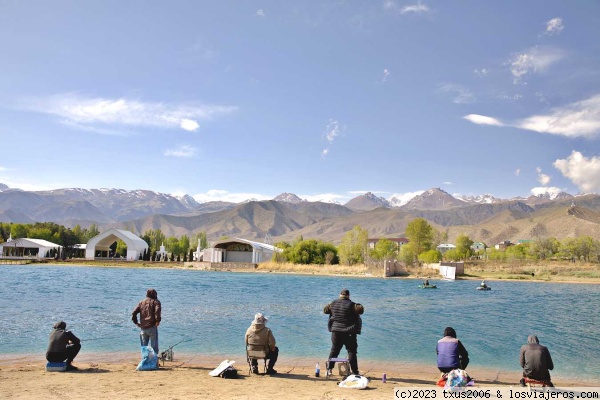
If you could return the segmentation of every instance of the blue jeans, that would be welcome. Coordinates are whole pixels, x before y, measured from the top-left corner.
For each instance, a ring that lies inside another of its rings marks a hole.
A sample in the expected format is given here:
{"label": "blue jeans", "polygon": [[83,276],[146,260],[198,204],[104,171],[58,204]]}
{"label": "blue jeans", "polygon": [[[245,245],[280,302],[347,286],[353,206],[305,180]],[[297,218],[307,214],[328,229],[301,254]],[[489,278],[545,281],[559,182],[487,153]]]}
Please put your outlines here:
{"label": "blue jeans", "polygon": [[141,329],[140,336],[140,341],[142,346],[147,346],[149,342],[150,342],[153,349],[157,357],[159,356],[158,328],[156,326],[144,329]]}

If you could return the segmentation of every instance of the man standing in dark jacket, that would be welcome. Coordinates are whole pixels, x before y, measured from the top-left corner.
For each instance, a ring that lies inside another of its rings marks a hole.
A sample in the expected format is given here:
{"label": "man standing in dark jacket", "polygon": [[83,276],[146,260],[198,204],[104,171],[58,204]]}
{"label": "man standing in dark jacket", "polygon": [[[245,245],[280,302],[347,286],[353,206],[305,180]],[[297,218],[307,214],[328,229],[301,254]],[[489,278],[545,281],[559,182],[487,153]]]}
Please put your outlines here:
{"label": "man standing in dark jacket", "polygon": [[444,337],[438,341],[436,348],[438,369],[443,373],[447,373],[458,368],[465,370],[469,362],[468,353],[466,349],[457,337],[455,330],[451,327],[446,327],[444,331]]}
{"label": "man standing in dark jacket", "polygon": [[60,321],[53,326],[53,330],[50,334],[49,343],[46,355],[46,359],[50,362],[66,362],[67,366],[66,370],[68,371],[79,370],[72,363],[74,359],[77,355],[81,348],[80,339],[75,336],[72,332],[66,330],[66,324],[64,321]]}
{"label": "man standing in dark jacket", "polygon": [[[324,313],[330,315],[328,323],[328,327],[331,334],[332,347],[328,359],[337,358],[343,346],[345,346],[348,353],[348,357],[352,374],[359,374],[357,362],[357,334],[361,334],[362,322],[360,315],[365,311],[363,306],[350,300],[350,294],[348,289],[343,289],[338,298],[324,307]],[[327,372],[329,376],[336,362],[330,362],[326,366]]]}
{"label": "man standing in dark jacket", "polygon": [[[161,304],[157,297],[157,293],[155,289],[147,289],[146,298],[139,303],[132,313],[132,320],[135,325],[141,328],[140,337],[141,346],[147,346],[149,341],[157,357],[159,356],[158,327],[161,321]],[[138,314],[140,314],[140,320],[138,323]]]}
{"label": "man standing in dark jacket", "polygon": [[[548,349],[547,347],[539,344],[539,338],[535,335],[528,335],[527,344],[523,345],[520,350],[520,364],[523,369],[523,375],[524,377],[544,382],[548,386],[552,387],[552,385],[549,370],[553,369],[554,365]],[[524,384],[524,380],[520,383]]]}

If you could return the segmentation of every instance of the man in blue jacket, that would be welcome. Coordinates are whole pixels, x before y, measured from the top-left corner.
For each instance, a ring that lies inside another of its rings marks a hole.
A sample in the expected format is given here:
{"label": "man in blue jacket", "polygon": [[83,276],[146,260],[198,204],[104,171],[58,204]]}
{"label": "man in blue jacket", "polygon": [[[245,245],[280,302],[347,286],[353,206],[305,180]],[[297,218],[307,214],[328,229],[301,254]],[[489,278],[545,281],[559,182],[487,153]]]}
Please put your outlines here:
{"label": "man in blue jacket", "polygon": [[468,353],[466,349],[461,342],[457,339],[455,330],[451,327],[446,327],[444,331],[444,337],[438,341],[436,348],[437,356],[437,368],[443,373],[447,373],[455,369],[460,369],[465,370],[469,362]]}

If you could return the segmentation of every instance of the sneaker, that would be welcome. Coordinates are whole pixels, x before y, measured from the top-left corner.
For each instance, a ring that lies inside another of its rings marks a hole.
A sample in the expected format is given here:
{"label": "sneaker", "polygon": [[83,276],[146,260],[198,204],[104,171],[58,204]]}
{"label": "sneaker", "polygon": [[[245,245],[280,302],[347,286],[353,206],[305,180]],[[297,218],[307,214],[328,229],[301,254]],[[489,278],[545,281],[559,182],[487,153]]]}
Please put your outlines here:
{"label": "sneaker", "polygon": [[271,368],[267,369],[267,374],[269,375],[273,375],[277,374],[277,371]]}
{"label": "sneaker", "polygon": [[71,364],[68,364],[66,367],[66,371],[77,371],[78,369],[79,368]]}
{"label": "sneaker", "polygon": [[252,372],[253,374],[257,374],[259,373],[258,368],[258,366],[252,366]]}
{"label": "sneaker", "polygon": [[360,376],[360,372],[357,370],[352,372],[353,375],[357,375]]}

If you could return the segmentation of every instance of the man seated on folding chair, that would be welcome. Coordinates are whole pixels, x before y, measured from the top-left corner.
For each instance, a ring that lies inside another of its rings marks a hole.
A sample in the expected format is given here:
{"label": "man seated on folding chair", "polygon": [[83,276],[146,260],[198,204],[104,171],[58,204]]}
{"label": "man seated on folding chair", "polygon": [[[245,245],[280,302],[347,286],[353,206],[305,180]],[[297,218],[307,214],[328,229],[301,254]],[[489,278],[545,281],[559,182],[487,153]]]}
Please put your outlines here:
{"label": "man seated on folding chair", "polygon": [[[265,326],[268,320],[262,313],[257,313],[245,335],[245,340],[248,357],[248,363],[250,364],[252,373],[258,374],[258,358],[263,358],[268,361],[267,374],[272,375],[276,374],[277,372],[274,367],[278,357],[279,350],[272,332],[271,329]],[[256,358],[251,356],[253,352],[262,350],[264,348],[264,356]]]}
{"label": "man seated on folding chair", "polygon": [[527,344],[523,345],[520,350],[520,364],[523,369],[523,377],[520,382],[521,386],[525,386],[527,383],[547,387],[553,387],[549,371],[553,369],[554,365],[549,351],[547,347],[539,344],[539,338],[535,335],[528,335]]}

